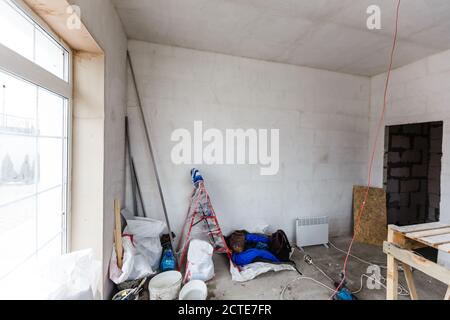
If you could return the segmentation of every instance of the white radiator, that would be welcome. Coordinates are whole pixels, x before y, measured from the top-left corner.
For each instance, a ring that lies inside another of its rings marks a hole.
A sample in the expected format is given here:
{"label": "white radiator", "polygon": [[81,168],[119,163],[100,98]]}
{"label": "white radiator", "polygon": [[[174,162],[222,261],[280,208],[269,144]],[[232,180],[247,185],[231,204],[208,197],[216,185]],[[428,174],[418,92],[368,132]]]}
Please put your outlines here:
{"label": "white radiator", "polygon": [[296,243],[298,247],[310,246],[315,245],[326,245],[328,242],[328,234],[329,230],[328,217],[304,217],[296,220]]}

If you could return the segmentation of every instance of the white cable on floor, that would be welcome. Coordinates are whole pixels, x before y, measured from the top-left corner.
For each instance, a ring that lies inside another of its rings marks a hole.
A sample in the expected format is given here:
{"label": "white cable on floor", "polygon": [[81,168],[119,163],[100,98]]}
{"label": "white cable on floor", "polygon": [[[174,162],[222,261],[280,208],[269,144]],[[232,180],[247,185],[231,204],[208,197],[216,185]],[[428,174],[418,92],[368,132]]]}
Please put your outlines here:
{"label": "white cable on floor", "polygon": [[[379,281],[373,276],[374,275],[370,276],[366,274],[362,274],[360,278],[360,288],[356,291],[351,292],[354,294],[356,294],[362,291],[363,289],[363,279],[364,277],[368,279],[370,279],[376,282],[386,289],[386,285],[384,283],[386,282],[386,278],[380,275],[380,280],[382,281]],[[409,296],[410,294],[408,290],[404,288],[401,284],[399,284],[398,289],[398,295],[405,296]]]}
{"label": "white cable on floor", "polygon": [[[291,285],[293,283],[300,280],[309,280],[333,292],[336,290],[317,280],[310,277],[301,276],[297,278],[290,281],[282,290],[280,294],[280,300],[284,300],[284,293]],[[370,276],[366,274],[362,274],[360,278],[360,288],[356,291],[351,293],[356,294],[363,290],[363,278],[365,277],[379,283],[382,287],[386,289],[386,285],[381,282],[386,282],[386,278],[380,275],[380,282],[374,276]],[[398,289],[398,294],[402,296],[409,296],[409,291],[403,286],[399,282]],[[363,259],[351,254],[350,256],[363,263],[370,265],[376,265],[376,264]],[[334,281],[320,268],[312,262],[311,264],[317,269],[328,279],[332,282]],[[330,245],[335,249],[346,254],[348,253],[343,250],[338,248],[333,243],[329,242]],[[384,266],[378,265],[381,269],[382,268],[386,269],[388,267]]]}
{"label": "white cable on floor", "polygon": [[[363,263],[370,265],[376,265],[383,269],[387,269],[387,266],[373,262],[368,261],[358,257],[352,254],[348,255],[351,257],[352,257],[357,260]],[[338,251],[339,251],[342,253],[347,254],[347,252],[339,248],[330,241],[329,243],[331,247],[332,247]]]}
{"label": "white cable on floor", "polygon": [[300,280],[309,280],[333,292],[336,290],[315,279],[310,277],[301,276],[299,277],[294,279],[289,282],[282,290],[280,294],[280,300],[284,300],[284,294],[285,292],[291,285],[293,283]]}

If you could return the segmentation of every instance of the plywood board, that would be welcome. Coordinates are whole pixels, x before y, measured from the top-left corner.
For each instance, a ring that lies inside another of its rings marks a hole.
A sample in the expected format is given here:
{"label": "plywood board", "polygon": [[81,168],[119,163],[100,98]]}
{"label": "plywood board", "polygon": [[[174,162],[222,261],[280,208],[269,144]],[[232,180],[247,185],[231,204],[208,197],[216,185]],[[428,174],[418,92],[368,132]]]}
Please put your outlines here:
{"label": "plywood board", "polygon": [[387,237],[387,220],[386,193],[382,188],[370,188],[369,191],[364,210],[360,218],[359,228],[357,223],[360,212],[361,205],[364,199],[366,193],[367,187],[361,186],[354,186],[353,191],[353,207],[354,225],[355,241],[357,242],[370,244],[379,246],[383,246],[383,241],[386,241]]}

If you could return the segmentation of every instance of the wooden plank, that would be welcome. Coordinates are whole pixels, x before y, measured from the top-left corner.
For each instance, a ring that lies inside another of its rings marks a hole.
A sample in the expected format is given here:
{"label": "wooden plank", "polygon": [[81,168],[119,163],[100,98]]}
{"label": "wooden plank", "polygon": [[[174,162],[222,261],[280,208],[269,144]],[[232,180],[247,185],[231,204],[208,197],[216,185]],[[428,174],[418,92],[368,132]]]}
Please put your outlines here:
{"label": "wooden plank", "polygon": [[450,233],[446,233],[448,234],[444,234],[427,237],[420,238],[420,241],[427,243],[428,243],[432,246],[435,246],[443,244],[450,243]]}
{"label": "wooden plank", "polygon": [[395,259],[416,269],[450,286],[450,270],[433,262],[426,259],[407,250],[402,249],[391,243],[385,242],[383,247],[383,251],[390,256],[395,257]]}
{"label": "wooden plank", "polygon": [[448,242],[447,244],[443,244],[438,246],[438,250],[444,251],[445,252],[450,253],[450,245]]}
{"label": "wooden plank", "polygon": [[395,230],[395,226],[393,225],[389,225],[387,230],[392,230],[393,234],[391,239],[389,242],[393,243],[403,248],[413,250],[420,248],[426,247],[427,245],[412,239],[408,238],[406,238],[404,234]]}
{"label": "wooden plank", "polygon": [[443,234],[450,233],[450,228],[437,228],[439,229],[434,229],[423,231],[414,232],[410,233],[406,233],[405,236],[412,239],[416,239],[425,237]]}
{"label": "wooden plank", "polygon": [[[369,188],[369,192],[362,215],[360,213],[361,205],[365,197],[367,189],[367,186],[353,186],[353,203],[354,227],[355,240],[356,242],[382,246],[383,242],[387,239],[387,219],[386,196],[384,189],[380,188]],[[359,227],[358,224],[358,219],[359,221]]]}
{"label": "wooden plank", "polygon": [[123,249],[122,236],[121,215],[121,205],[120,200],[115,200],[114,203],[115,225],[114,234],[115,242],[115,246],[117,258],[117,264],[120,269],[122,268],[123,264]]}
{"label": "wooden plank", "polygon": [[397,226],[393,226],[393,229],[399,232],[404,233],[409,233],[413,232],[422,231],[440,228],[450,227],[450,224],[448,224],[440,222],[434,222],[432,223],[421,224],[406,226],[401,227]]}
{"label": "wooden plank", "polygon": [[409,292],[410,294],[411,300],[418,300],[418,296],[413,276],[411,267],[408,265],[404,264],[403,267],[406,280],[408,287]]}
{"label": "wooden plank", "polygon": [[[386,300],[398,300],[398,263],[393,255],[387,254],[387,267]],[[388,241],[393,241],[394,235],[394,230],[390,229],[388,231]]]}

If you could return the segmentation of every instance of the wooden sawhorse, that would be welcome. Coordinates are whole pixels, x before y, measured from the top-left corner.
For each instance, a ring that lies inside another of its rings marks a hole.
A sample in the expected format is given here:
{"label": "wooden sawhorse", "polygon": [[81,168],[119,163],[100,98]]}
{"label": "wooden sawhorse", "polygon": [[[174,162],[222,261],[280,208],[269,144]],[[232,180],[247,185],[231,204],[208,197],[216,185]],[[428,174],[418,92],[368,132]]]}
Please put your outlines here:
{"label": "wooden sawhorse", "polygon": [[406,280],[412,300],[418,300],[418,297],[412,273],[412,268],[416,269],[446,284],[448,288],[445,296],[445,300],[450,300],[450,270],[427,259],[414,253],[412,250],[429,246],[445,252],[450,253],[450,224],[436,222],[432,223],[400,227],[391,224],[388,228],[388,241],[384,241],[383,250],[387,255],[387,300],[396,300],[398,297],[398,264],[402,263]]}

